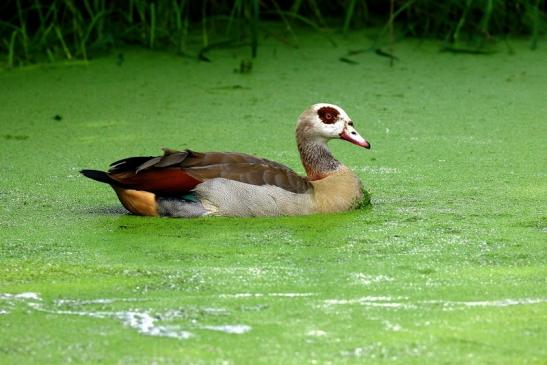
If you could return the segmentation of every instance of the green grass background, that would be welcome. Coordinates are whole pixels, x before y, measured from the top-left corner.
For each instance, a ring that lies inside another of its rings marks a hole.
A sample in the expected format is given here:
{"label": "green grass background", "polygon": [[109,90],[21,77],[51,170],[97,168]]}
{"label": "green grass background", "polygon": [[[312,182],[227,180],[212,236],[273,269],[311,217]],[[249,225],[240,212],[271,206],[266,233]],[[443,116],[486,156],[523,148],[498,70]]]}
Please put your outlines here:
{"label": "green grass background", "polygon": [[[462,51],[484,52],[511,36],[525,36],[529,41],[530,48],[534,50],[545,37],[547,3],[539,0],[474,1],[451,0],[447,1],[413,0],[299,0],[292,1],[274,0],[133,0],[122,2],[99,0],[74,1],[70,0],[7,0],[0,4],[0,63],[10,67],[63,60],[87,60],[121,45],[138,45],[151,49],[163,49],[186,57],[206,59],[210,49],[249,46],[251,57],[257,57],[261,37],[268,36],[286,44],[294,45],[300,33],[298,27],[304,26],[328,37],[331,43],[335,40],[327,35],[333,32],[347,34],[355,30],[367,29],[375,33],[375,49],[402,37],[436,38],[447,48]],[[278,26],[271,26],[272,19]]]}
{"label": "green grass background", "polygon": [[[337,40],[339,47],[326,46],[321,34],[303,34],[298,50],[265,41],[249,75],[234,73],[248,50],[212,50],[210,64],[150,51],[123,49],[123,62],[115,55],[90,62],[28,67],[0,72],[0,164],[0,303],[0,363],[109,363],[132,364],[219,363],[261,363],[540,364],[546,362],[546,303],[547,157],[546,49],[529,50],[527,41],[509,40],[515,54],[503,52],[487,56],[440,53],[432,43],[408,41],[395,45],[400,61],[390,68],[388,60],[369,52],[355,56],[356,65],[338,61],[347,50],[361,46],[364,36],[356,32]],[[372,197],[372,207],[344,214],[254,219],[208,218],[190,220],[137,217],[125,214],[110,188],[78,176],[80,168],[105,168],[109,162],[128,156],[158,154],[160,147],[247,152],[279,161],[302,173],[294,141],[294,125],[299,112],[316,101],[341,104],[373,147],[370,152],[336,140],[330,144],[334,154],[358,174]],[[65,312],[146,311],[157,316],[158,323],[194,334],[185,340],[143,335],[114,318],[97,318]],[[209,330],[205,326],[243,324],[253,329],[241,335]],[[41,295],[40,310],[29,301],[5,296],[30,291]],[[107,303],[67,305],[58,300],[128,299]]]}

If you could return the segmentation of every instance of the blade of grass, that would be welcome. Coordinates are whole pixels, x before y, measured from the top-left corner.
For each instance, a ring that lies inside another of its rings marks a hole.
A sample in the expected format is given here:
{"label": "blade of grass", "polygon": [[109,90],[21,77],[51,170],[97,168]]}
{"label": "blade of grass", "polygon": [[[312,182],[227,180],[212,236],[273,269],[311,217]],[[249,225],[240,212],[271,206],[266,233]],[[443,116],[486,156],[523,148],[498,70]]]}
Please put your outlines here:
{"label": "blade of grass", "polygon": [[540,0],[536,0],[535,4],[531,4],[527,2],[528,7],[527,11],[531,14],[532,21],[531,32],[531,42],[530,47],[532,50],[537,49],[538,42],[540,30],[539,31],[540,25],[540,12],[539,8],[540,4]]}
{"label": "blade of grass", "polygon": [[349,0],[349,1],[346,5],[346,10],[343,27],[343,34],[347,34],[352,19],[354,14],[354,11],[357,0]]}
{"label": "blade of grass", "polygon": [[155,3],[153,2],[151,3],[150,4],[150,27],[149,46],[152,50],[154,48],[155,42],[156,22],[156,12]]}
{"label": "blade of grass", "polygon": [[[85,22],[82,15],[80,11],[74,4],[72,0],[65,0],[66,7],[67,7],[71,14],[72,25],[73,31],[72,33],[74,41],[74,47],[73,49],[77,50],[81,47],[81,42],[84,36],[84,32],[82,26]],[[83,52],[84,59],[87,59],[87,55],[84,47]]]}
{"label": "blade of grass", "polygon": [[25,57],[25,60],[30,61],[28,45],[29,43],[29,37],[28,37],[26,24],[23,9],[20,0],[16,1],[18,15],[20,24],[20,31],[22,39],[22,43]]}
{"label": "blade of grass", "polygon": [[139,29],[140,37],[145,45],[146,39],[146,30],[148,26],[147,24],[144,6],[143,2],[139,1],[135,3],[136,5],[137,12],[139,16],[139,21],[135,23],[135,28]]}
{"label": "blade of grass", "polygon": [[[97,40],[102,40],[103,38],[104,23],[101,19],[101,21],[99,21],[96,27],[97,31]],[[95,9],[96,12],[103,11],[107,11],[105,0],[96,0],[96,4]]]}
{"label": "blade of grass", "polygon": [[39,4],[38,0],[35,0],[34,2],[33,9],[38,13],[38,17],[40,20],[40,24],[42,24],[44,23],[44,19],[42,9],[42,5]]}
{"label": "blade of grass", "polygon": [[46,51],[49,61],[53,63],[54,61],[55,63],[55,58],[53,54],[49,48],[47,48]]}
{"label": "blade of grass", "polygon": [[182,12],[185,7],[186,0],[183,0],[181,4],[179,5],[177,0],[173,0],[174,16],[176,33],[176,37],[175,41],[177,49],[177,52],[182,53],[183,51],[183,45],[184,41],[183,39],[183,35],[184,29],[183,31],[182,16]]}
{"label": "blade of grass", "polygon": [[14,30],[18,30],[19,28],[19,27],[11,23],[0,20],[0,26],[3,27]]}
{"label": "blade of grass", "polygon": [[395,10],[388,21],[384,26],[375,40],[373,44],[374,45],[370,47],[370,49],[374,49],[378,48],[378,44],[385,33],[389,28],[390,24],[389,20],[393,20],[394,21],[398,16],[400,14],[411,6],[415,2],[414,0],[410,0],[400,7],[399,7],[396,12]]}
{"label": "blade of grass", "polygon": [[134,4],[134,0],[130,0],[129,3],[128,18],[128,22],[131,24],[133,24],[133,20]]}
{"label": "blade of grass", "polygon": [[486,3],[486,9],[485,9],[483,18],[481,19],[481,23],[480,27],[483,34],[488,35],[489,33],[489,25],[493,10],[494,7],[493,0],[487,0]]}
{"label": "blade of grass", "polygon": [[259,0],[251,0],[251,17],[250,21],[251,41],[251,48],[252,56],[254,59],[257,55],[258,44],[259,20]]}
{"label": "blade of grass", "polygon": [[83,5],[87,12],[90,17],[93,17],[94,12],[89,2],[89,0],[83,0]]}
{"label": "blade of grass", "polygon": [[295,0],[289,11],[290,13],[294,14],[298,14],[300,10],[300,8],[302,4],[303,0]]}
{"label": "blade of grass", "polygon": [[80,49],[82,53],[84,60],[87,60],[87,47],[86,45],[90,35],[95,26],[99,23],[100,19],[106,15],[106,11],[102,11],[96,14],[95,14],[90,23],[87,27],[85,32],[83,36],[80,41]]}
{"label": "blade of grass", "polygon": [[237,16],[239,17],[241,13],[243,4],[243,0],[235,0],[231,11],[230,14],[227,27],[227,34],[230,34],[232,25],[235,17]]}
{"label": "blade of grass", "polygon": [[17,35],[18,31],[16,30],[12,32],[9,44],[8,57],[8,67],[11,68],[14,66],[15,54],[15,42]]}
{"label": "blade of grass", "polygon": [[70,12],[72,16],[71,16],[74,33],[78,34],[79,36],[83,31],[81,25],[83,22],[83,17],[79,9],[75,5],[72,0],[65,0],[65,5],[68,9]]}
{"label": "blade of grass", "polygon": [[[333,38],[331,37],[322,30],[316,23],[309,19],[298,14],[293,13],[284,11],[284,13],[287,17],[295,19],[309,26],[321,34],[335,47],[337,46],[337,45]],[[266,15],[269,14],[277,14],[277,12],[268,11],[263,13]]]}
{"label": "blade of grass", "polygon": [[[394,45],[394,29],[393,25],[394,19],[394,0],[390,0],[390,9],[389,30],[389,34],[390,54],[393,55],[394,53],[394,49],[393,51]],[[390,66],[393,67],[394,63],[394,57],[390,57]]]}
{"label": "blade of grass", "polygon": [[203,48],[207,48],[209,43],[208,39],[207,26],[207,17],[206,10],[207,0],[202,0],[202,10],[201,8],[202,14],[202,34]]}
{"label": "blade of grass", "polygon": [[188,30],[190,22],[189,19],[190,14],[189,9],[190,2],[185,2],[185,10],[184,12],[185,14],[183,26],[183,38],[185,46],[188,38]]}
{"label": "blade of grass", "polygon": [[52,23],[49,26],[45,27],[44,31],[42,31],[40,38],[38,41],[39,44],[47,48],[48,48],[50,34],[56,24]]}
{"label": "blade of grass", "polygon": [[290,23],[276,0],[271,0],[274,6],[280,17],[286,26],[287,30],[293,37],[295,37],[295,33],[294,33],[290,24]]}
{"label": "blade of grass", "polygon": [[316,0],[308,0],[309,5],[318,21],[322,26],[325,26],[325,22],[324,21],[321,13],[320,8],[317,3]]}
{"label": "blade of grass", "polygon": [[54,28],[59,41],[60,42],[66,57],[68,60],[72,60],[72,55],[68,47],[67,46],[61,31],[60,27],[57,24]]}
{"label": "blade of grass", "polygon": [[472,2],[474,0],[466,0],[466,4],[461,16],[458,22],[455,30],[452,36],[452,40],[453,44],[458,42],[461,30],[464,25],[466,21],[467,16],[471,8]]}

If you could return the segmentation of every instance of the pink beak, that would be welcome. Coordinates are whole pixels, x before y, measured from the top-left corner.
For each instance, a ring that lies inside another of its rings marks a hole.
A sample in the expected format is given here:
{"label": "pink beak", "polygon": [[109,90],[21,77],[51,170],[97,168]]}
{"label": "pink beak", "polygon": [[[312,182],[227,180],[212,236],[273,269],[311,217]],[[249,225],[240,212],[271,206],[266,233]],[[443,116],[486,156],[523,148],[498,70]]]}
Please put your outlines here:
{"label": "pink beak", "polygon": [[350,126],[346,126],[346,128],[339,134],[340,138],[347,141],[370,150],[371,146],[367,140],[360,136],[354,128]]}

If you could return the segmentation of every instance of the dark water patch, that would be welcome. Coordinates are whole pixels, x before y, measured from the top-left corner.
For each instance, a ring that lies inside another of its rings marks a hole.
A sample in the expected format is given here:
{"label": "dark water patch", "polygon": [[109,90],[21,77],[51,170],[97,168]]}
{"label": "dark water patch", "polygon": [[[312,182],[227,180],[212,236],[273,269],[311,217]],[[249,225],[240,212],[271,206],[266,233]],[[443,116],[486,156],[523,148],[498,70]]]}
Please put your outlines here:
{"label": "dark water patch", "polygon": [[397,60],[398,62],[399,58],[395,56],[390,53],[384,51],[379,48],[377,49],[375,49],[375,54],[379,56],[387,58],[393,61],[396,60]]}
{"label": "dark water patch", "polygon": [[348,58],[346,57],[340,57],[339,60],[340,61],[344,63],[350,64],[352,65],[356,65],[360,63],[356,61]]}
{"label": "dark water patch", "polygon": [[243,86],[239,84],[235,84],[233,85],[220,86],[211,88],[207,89],[209,90],[250,90],[252,89],[249,87]]}
{"label": "dark water patch", "polygon": [[442,48],[441,47],[440,52],[446,52],[455,54],[474,55],[490,55],[495,53],[495,51],[489,50],[479,49],[459,48],[447,46]]}
{"label": "dark water patch", "polygon": [[26,140],[30,137],[27,135],[17,135],[5,134],[7,135],[3,135],[4,139],[9,140]]}

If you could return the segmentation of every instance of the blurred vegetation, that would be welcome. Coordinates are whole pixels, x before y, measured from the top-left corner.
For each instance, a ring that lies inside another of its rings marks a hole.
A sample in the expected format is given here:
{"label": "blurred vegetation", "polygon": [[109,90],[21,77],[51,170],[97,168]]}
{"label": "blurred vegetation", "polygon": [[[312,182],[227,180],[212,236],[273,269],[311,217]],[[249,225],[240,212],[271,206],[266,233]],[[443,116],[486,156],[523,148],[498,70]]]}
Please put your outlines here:
{"label": "blurred vegetation", "polygon": [[392,42],[395,33],[398,37],[424,37],[440,39],[447,50],[479,50],[500,39],[516,35],[529,37],[532,50],[537,47],[538,41],[545,32],[547,4],[539,0],[456,0],[438,1],[430,0],[254,0],[160,0],[152,1],[136,0],[118,1],[96,0],[4,0],[0,6],[0,50],[8,67],[41,62],[79,59],[83,60],[119,45],[138,45],[154,49],[171,50],[179,54],[207,60],[206,52],[215,47],[249,47],[253,58],[257,55],[260,36],[271,36],[287,44],[293,44],[297,38],[296,30],[303,25],[328,36],[333,30],[346,34],[355,29],[369,28],[377,30],[377,42]]}

